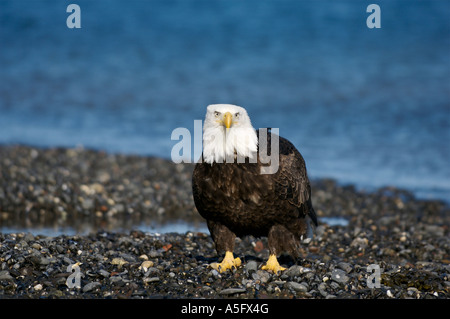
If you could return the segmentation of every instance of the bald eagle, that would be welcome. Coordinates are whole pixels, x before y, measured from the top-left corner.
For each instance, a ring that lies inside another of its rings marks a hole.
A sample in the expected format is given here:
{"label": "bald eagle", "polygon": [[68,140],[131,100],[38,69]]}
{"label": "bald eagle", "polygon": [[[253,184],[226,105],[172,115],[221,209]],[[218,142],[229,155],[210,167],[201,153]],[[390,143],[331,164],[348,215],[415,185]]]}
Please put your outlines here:
{"label": "bald eagle", "polygon": [[[268,237],[269,259],[262,269],[276,273],[286,269],[278,263],[277,256],[283,252],[289,252],[294,258],[298,257],[301,238],[306,235],[311,236],[312,232],[311,222],[317,227],[317,218],[311,202],[311,189],[303,157],[291,142],[271,132],[261,133],[253,128],[246,110],[239,106],[227,104],[208,105],[203,128],[203,156],[195,166],[192,179],[193,196],[196,207],[201,216],[205,219],[218,254],[226,252],[222,262],[210,265],[221,273],[241,265],[240,258],[234,258],[233,252],[236,238],[251,235],[257,237]],[[265,155],[269,155],[279,166],[271,171],[264,171],[270,164]],[[278,149],[272,149],[272,142],[278,139]],[[262,154],[261,147],[264,143],[267,154]]]}

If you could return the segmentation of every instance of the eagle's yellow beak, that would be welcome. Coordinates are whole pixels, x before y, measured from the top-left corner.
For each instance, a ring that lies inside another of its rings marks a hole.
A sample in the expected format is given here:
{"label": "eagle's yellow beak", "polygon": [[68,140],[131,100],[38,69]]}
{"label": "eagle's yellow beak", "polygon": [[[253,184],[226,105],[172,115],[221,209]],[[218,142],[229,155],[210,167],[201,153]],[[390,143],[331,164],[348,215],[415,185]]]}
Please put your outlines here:
{"label": "eagle's yellow beak", "polygon": [[224,121],[223,121],[225,125],[225,126],[228,130],[231,126],[232,122],[232,114],[230,112],[226,112],[224,115]]}

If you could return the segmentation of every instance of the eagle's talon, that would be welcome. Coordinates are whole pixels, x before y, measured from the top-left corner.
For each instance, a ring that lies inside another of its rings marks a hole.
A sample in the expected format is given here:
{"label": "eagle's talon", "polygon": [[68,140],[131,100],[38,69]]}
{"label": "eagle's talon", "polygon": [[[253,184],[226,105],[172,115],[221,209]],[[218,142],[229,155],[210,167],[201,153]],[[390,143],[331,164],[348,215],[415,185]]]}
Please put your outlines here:
{"label": "eagle's talon", "polygon": [[220,273],[226,272],[228,269],[233,270],[233,269],[237,269],[237,267],[241,265],[241,261],[240,258],[234,258],[233,253],[229,251],[227,251],[223,260],[221,263],[214,263],[210,264],[210,267],[216,270]]}
{"label": "eagle's talon", "polygon": [[278,274],[278,273],[283,271],[287,269],[286,268],[279,265],[278,261],[277,260],[276,255],[270,255],[266,265],[262,266],[262,270],[272,271],[274,274]]}

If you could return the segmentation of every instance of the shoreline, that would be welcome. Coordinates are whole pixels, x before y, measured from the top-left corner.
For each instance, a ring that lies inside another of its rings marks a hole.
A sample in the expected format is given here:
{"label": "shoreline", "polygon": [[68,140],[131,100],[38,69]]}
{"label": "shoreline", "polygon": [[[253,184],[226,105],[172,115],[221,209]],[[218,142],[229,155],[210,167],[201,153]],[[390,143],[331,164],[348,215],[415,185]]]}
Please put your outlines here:
{"label": "shoreline", "polygon": [[[24,146],[0,146],[0,228],[44,226],[49,227],[81,227],[89,224],[94,230],[82,235],[41,236],[25,232],[0,234],[0,298],[279,298],[305,298],[309,299],[334,298],[450,298],[450,206],[443,201],[416,199],[411,192],[388,186],[368,193],[351,186],[342,186],[329,179],[312,180],[312,199],[319,221],[314,238],[301,246],[301,259],[295,261],[288,256],[282,256],[279,262],[289,269],[278,276],[259,269],[268,257],[267,239],[248,237],[236,240],[236,253],[243,261],[243,265],[233,272],[220,274],[209,268],[207,264],[219,260],[208,232],[160,233],[135,229],[142,223],[159,223],[177,220],[188,223],[204,221],[195,210],[191,193],[192,164],[177,164],[155,157],[114,154],[86,149],[51,148],[47,149]],[[67,266],[79,262],[82,275],[79,288],[69,288],[66,283],[68,277]],[[379,288],[369,288],[370,265],[378,265],[381,277]],[[348,220],[348,226],[321,223],[321,217],[342,217]]]}

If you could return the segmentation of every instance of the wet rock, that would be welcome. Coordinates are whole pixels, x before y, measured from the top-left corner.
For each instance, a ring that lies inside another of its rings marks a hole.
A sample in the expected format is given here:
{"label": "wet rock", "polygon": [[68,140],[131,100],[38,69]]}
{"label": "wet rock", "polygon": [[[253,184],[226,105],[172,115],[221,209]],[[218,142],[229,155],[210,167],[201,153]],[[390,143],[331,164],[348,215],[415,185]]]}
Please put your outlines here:
{"label": "wet rock", "polygon": [[144,278],[143,282],[144,281],[146,283],[150,283],[159,282],[160,280],[160,278],[158,277],[153,277],[149,278]]}
{"label": "wet rock", "polygon": [[220,295],[229,295],[242,293],[246,292],[246,289],[242,288],[226,288],[228,289],[224,289],[219,292]]}
{"label": "wet rock", "polygon": [[252,261],[247,262],[244,267],[245,267],[245,269],[248,273],[255,272],[256,272],[258,267],[258,263],[257,262],[252,260]]}
{"label": "wet rock", "polygon": [[350,273],[352,270],[353,269],[350,263],[345,262],[342,262],[338,263],[337,267],[343,270],[347,273]]}
{"label": "wet rock", "polygon": [[328,296],[327,287],[328,286],[324,283],[320,283],[318,286],[318,289],[321,296],[326,297]]}
{"label": "wet rock", "polygon": [[89,292],[102,285],[100,282],[91,282],[87,284],[82,288],[82,289],[84,293]]}
{"label": "wet rock", "polygon": [[267,283],[270,279],[271,278],[271,274],[269,272],[262,270],[257,270],[256,273],[253,273],[252,276],[253,279],[258,280],[263,283]]}
{"label": "wet rock", "polygon": [[30,255],[27,259],[31,262],[36,265],[46,266],[46,265],[50,264],[50,259],[40,255],[38,255],[32,254],[34,255]]}
{"label": "wet rock", "polygon": [[108,278],[110,275],[111,274],[107,271],[103,269],[100,269],[98,272],[100,275],[106,278]]}
{"label": "wet rock", "polygon": [[346,272],[340,269],[334,269],[331,274],[331,279],[338,283],[343,284],[347,283],[349,281],[349,277],[348,277]]}
{"label": "wet rock", "polygon": [[10,274],[10,272],[5,270],[1,271],[0,272],[0,281],[5,280],[9,281],[13,281],[14,279]]}
{"label": "wet rock", "polygon": [[303,272],[303,267],[298,265],[294,265],[292,266],[286,270],[283,274],[289,277],[293,277],[298,276]]}
{"label": "wet rock", "polygon": [[307,292],[308,290],[307,286],[301,283],[299,283],[291,281],[292,282],[288,282],[288,287],[293,290],[299,292]]}

